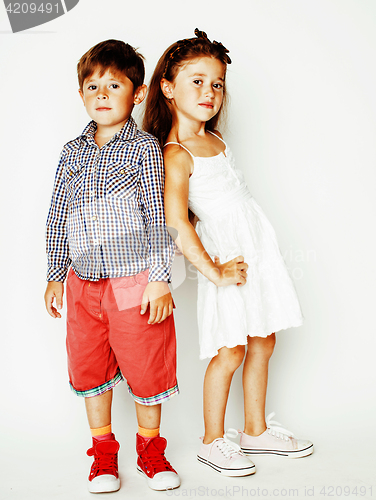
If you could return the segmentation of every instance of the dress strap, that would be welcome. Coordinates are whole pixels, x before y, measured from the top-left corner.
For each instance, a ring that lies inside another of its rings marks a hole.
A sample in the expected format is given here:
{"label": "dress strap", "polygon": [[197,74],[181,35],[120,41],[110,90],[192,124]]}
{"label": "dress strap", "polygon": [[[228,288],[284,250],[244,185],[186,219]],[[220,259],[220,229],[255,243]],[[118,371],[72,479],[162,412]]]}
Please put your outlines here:
{"label": "dress strap", "polygon": [[192,158],[194,158],[194,156],[186,147],[181,144],[177,142],[169,142],[165,144],[164,144],[163,148],[168,145],[170,144],[174,144],[178,145],[184,149],[189,153]]}
{"label": "dress strap", "polygon": [[208,132],[213,135],[218,139],[225,144],[226,148],[227,146],[227,145],[225,141],[216,134],[213,132],[209,130],[206,132]]}

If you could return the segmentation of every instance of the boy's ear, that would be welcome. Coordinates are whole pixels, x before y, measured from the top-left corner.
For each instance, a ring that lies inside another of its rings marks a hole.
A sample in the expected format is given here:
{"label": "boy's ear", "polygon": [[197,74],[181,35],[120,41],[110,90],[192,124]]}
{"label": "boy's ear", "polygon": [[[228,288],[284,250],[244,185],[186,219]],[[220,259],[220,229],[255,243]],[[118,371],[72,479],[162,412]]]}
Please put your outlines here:
{"label": "boy's ear", "polygon": [[160,83],[161,90],[163,94],[167,99],[171,99],[173,98],[172,85],[169,81],[163,78]]}
{"label": "boy's ear", "polygon": [[145,99],[147,91],[147,86],[144,84],[143,84],[136,90],[134,98],[134,103],[135,105],[139,104]]}
{"label": "boy's ear", "polygon": [[81,89],[78,90],[78,91],[81,98],[85,106],[85,102],[84,95]]}

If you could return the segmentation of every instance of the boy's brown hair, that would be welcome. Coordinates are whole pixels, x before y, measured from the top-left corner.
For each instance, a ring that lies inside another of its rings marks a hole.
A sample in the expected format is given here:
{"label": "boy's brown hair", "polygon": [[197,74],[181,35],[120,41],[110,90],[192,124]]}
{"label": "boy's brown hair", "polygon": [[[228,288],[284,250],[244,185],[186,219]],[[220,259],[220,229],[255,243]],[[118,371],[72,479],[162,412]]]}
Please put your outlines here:
{"label": "boy's brown hair", "polygon": [[82,91],[84,81],[94,73],[99,68],[101,77],[109,69],[115,73],[118,72],[125,74],[133,84],[134,90],[140,87],[144,81],[145,71],[143,57],[138,51],[128,44],[122,41],[110,39],[99,43],[90,49],[82,56],[77,65],[77,70],[79,86]]}

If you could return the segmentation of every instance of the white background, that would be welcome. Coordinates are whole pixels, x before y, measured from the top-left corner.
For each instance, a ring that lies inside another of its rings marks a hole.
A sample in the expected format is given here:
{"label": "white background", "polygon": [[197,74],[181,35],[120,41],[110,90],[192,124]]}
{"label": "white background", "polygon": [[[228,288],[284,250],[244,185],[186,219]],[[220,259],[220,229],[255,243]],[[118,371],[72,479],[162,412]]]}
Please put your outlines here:
{"label": "white background", "polygon": [[[206,363],[198,360],[195,273],[188,268],[186,281],[175,290],[180,395],[164,405],[161,433],[169,439],[167,455],[184,480],[176,495],[195,496],[187,488],[237,486],[249,488],[298,488],[301,499],[312,493],[319,499],[322,486],[367,487],[367,499],[376,495],[375,462],[375,297],[376,75],[376,3],[372,0],[226,0],[154,1],[80,0],[78,6],[61,18],[26,32],[12,35],[4,6],[0,6],[1,185],[1,340],[0,363],[2,389],[0,419],[0,499],[87,499],[85,480],[91,461],[84,455],[91,442],[82,400],[72,394],[67,383],[64,320],[52,320],[44,309],[45,271],[44,229],[58,157],[64,143],[80,134],[89,119],[77,94],[76,64],[81,55],[98,42],[109,38],[124,39],[146,56],[147,83],[156,62],[167,46],[178,39],[192,36],[196,26],[229,48],[233,62],[228,70],[228,88],[231,98],[227,127],[222,130],[254,196],[276,228],[282,254],[294,279],[305,317],[304,326],[277,334],[277,346],[271,361],[267,411],[277,411],[276,418],[297,434],[315,442],[314,456],[298,461],[259,459],[257,475],[234,482],[204,470],[195,461],[199,437],[203,432],[201,392]],[[129,498],[166,496],[149,491],[135,471],[134,435],[136,431],[135,407],[123,383],[115,391],[113,426],[121,445],[122,493]],[[235,375],[225,425],[241,429],[243,423],[241,373]],[[210,490],[207,496],[240,497],[216,490]],[[345,490],[336,489],[335,496],[345,495]]]}

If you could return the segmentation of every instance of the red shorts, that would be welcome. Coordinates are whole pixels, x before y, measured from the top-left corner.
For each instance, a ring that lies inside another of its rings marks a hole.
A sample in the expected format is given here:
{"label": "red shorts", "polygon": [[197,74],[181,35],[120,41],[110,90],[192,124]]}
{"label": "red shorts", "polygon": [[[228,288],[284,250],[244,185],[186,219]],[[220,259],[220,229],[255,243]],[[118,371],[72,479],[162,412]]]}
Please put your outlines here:
{"label": "red shorts", "polygon": [[127,379],[129,392],[138,403],[145,405],[154,405],[163,402],[179,392],[176,377],[176,343],[174,321],[172,314],[160,324],[148,325],[149,309],[144,315],[140,314],[141,299],[148,281],[148,270],[135,276],[103,279],[96,281],[88,281],[78,278],[70,268],[66,285],[67,315],[67,340],[68,368],[71,387],[76,394],[86,397],[97,396],[111,389],[124,378]]}

